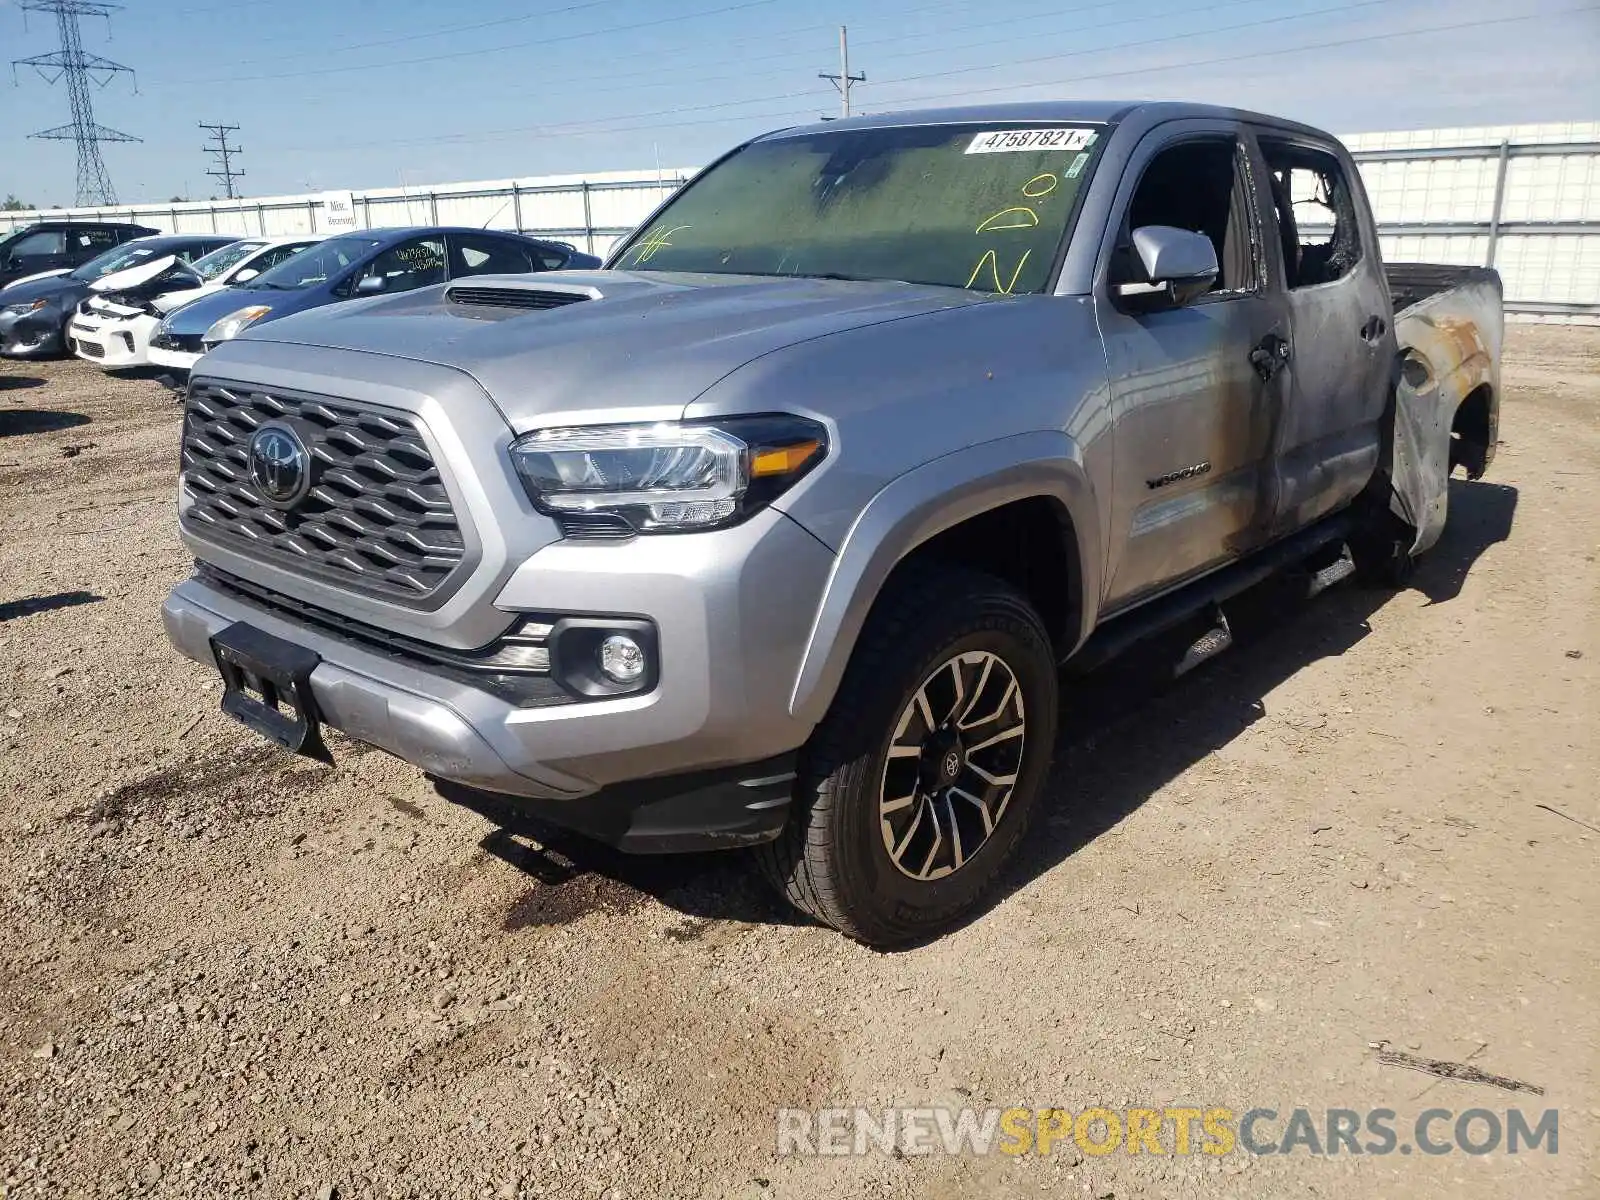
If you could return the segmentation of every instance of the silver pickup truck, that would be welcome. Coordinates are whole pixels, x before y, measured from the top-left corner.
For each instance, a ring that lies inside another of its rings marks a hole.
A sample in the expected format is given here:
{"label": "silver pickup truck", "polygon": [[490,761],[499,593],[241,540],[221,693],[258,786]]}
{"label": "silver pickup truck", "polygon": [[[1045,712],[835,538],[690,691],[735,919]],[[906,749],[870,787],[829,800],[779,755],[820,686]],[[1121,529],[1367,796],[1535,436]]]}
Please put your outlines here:
{"label": "silver pickup truck", "polygon": [[1397,583],[1443,528],[1450,470],[1485,471],[1496,443],[1502,315],[1493,271],[1385,267],[1357,169],[1331,136],[1273,117],[1185,104],[1052,103],[883,115],[776,132],[740,146],[695,177],[594,271],[477,279],[295,315],[224,344],[199,361],[188,388],[182,450],[181,532],[198,565],[164,605],[171,642],[224,676],[224,710],[288,748],[324,758],[323,724],[409,760],[436,779],[517,796],[533,817],[637,853],[756,845],[763,867],[795,905],[855,938],[886,947],[932,936],[972,912],[1003,869],[1039,803],[1071,674],[1157,632],[1180,633],[1180,672],[1228,645],[1225,602],[1271,572],[1298,571],[1314,591],[1350,573]]}

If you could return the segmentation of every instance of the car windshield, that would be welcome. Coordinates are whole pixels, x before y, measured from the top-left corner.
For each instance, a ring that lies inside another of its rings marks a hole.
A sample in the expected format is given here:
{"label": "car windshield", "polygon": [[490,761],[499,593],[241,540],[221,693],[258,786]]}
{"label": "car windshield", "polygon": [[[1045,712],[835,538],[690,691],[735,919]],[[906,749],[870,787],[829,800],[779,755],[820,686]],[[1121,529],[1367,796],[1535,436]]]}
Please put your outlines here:
{"label": "car windshield", "polygon": [[366,256],[374,248],[382,244],[380,240],[366,237],[347,236],[330,239],[304,250],[267,271],[243,286],[253,290],[299,290],[315,286],[337,275]]}
{"label": "car windshield", "polygon": [[210,282],[234,266],[258,252],[266,243],[255,241],[239,241],[224,246],[194,260],[189,267],[205,281]]}
{"label": "car windshield", "polygon": [[113,272],[124,270],[159,257],[164,257],[173,253],[170,243],[155,244],[149,241],[136,241],[108,250],[71,272],[71,278],[83,282],[91,282]]}
{"label": "car windshield", "polygon": [[988,293],[1021,294],[1042,292],[1104,138],[1095,126],[965,124],[834,130],[765,139],[747,146],[694,180],[627,247],[611,265],[619,269],[888,280],[959,287]]}

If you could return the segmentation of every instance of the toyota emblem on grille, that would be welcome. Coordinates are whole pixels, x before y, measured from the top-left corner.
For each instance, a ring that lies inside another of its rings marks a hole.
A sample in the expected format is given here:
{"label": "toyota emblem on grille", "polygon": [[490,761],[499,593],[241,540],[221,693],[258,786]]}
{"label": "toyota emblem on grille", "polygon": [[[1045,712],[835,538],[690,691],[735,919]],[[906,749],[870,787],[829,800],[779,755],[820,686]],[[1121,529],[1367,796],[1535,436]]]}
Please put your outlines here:
{"label": "toyota emblem on grille", "polygon": [[309,490],[312,480],[312,464],[310,454],[294,429],[282,424],[272,423],[261,426],[251,438],[248,450],[250,477],[263,497],[274,504],[287,507],[299,501]]}

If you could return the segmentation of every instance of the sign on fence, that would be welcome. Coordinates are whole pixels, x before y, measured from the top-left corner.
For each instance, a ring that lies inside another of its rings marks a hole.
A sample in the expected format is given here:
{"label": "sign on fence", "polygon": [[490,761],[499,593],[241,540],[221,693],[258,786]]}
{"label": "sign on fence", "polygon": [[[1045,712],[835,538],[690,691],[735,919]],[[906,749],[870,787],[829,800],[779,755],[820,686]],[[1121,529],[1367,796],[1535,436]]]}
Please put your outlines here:
{"label": "sign on fence", "polygon": [[317,232],[335,234],[356,230],[357,226],[353,195],[350,190],[325,192],[319,197],[320,205],[317,209]]}

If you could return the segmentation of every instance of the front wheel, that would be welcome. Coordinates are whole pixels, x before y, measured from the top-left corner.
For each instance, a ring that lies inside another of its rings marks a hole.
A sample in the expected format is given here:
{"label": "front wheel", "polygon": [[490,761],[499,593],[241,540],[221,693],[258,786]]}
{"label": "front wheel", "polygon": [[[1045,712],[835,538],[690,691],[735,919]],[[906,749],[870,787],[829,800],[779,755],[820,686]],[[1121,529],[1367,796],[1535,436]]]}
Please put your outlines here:
{"label": "front wheel", "polygon": [[1416,560],[1411,551],[1416,535],[1412,527],[1386,508],[1373,508],[1348,540],[1358,579],[1367,585],[1381,588],[1400,589],[1408,585],[1415,571]]}
{"label": "front wheel", "polygon": [[1032,605],[1003,581],[956,567],[931,567],[909,570],[882,598],[867,623],[834,703],[803,753],[793,816],[782,837],[759,852],[765,873],[796,907],[861,942],[887,948],[927,939],[957,924],[980,903],[1014,853],[1045,781],[1057,726],[1057,675],[1048,637]]}

